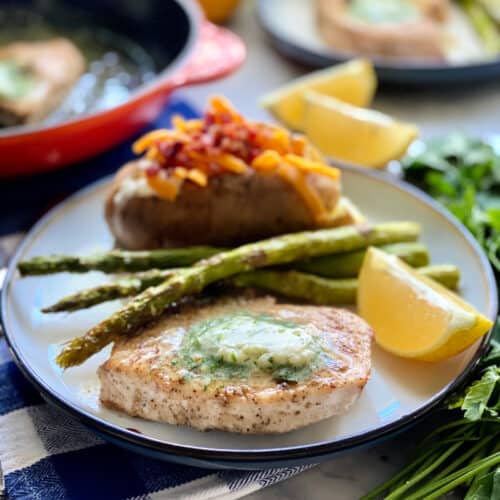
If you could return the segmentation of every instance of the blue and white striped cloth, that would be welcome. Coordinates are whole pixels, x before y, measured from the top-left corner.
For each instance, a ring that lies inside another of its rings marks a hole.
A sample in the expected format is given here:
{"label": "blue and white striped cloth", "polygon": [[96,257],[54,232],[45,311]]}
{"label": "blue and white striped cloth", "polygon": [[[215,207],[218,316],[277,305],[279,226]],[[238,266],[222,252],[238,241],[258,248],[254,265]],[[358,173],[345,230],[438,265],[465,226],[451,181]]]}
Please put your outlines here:
{"label": "blue and white striped cloth", "polygon": [[198,500],[235,499],[295,475],[305,468],[294,467],[253,472],[231,471],[216,471],[173,464],[148,458],[106,443],[77,421],[60,410],[46,403],[13,363],[3,338],[0,342],[0,457],[9,499],[37,499],[44,500],[67,499],[142,499],[194,499]]}
{"label": "blue and white striped cloth", "polygon": [[[77,421],[60,410],[46,403],[20,372],[10,356],[4,339],[0,339],[0,458],[9,499],[38,499],[42,500],[77,499],[194,499],[198,500],[221,499],[235,499],[293,476],[308,467],[294,467],[253,472],[231,471],[219,472],[153,460],[106,443]],[[130,142],[94,160],[63,171],[33,178],[3,182],[0,188],[0,236],[0,268],[11,253],[25,230],[55,201],[97,178],[112,172],[130,156]],[[193,109],[178,101],[173,103],[153,126],[158,127],[167,125],[173,112],[194,116]]]}

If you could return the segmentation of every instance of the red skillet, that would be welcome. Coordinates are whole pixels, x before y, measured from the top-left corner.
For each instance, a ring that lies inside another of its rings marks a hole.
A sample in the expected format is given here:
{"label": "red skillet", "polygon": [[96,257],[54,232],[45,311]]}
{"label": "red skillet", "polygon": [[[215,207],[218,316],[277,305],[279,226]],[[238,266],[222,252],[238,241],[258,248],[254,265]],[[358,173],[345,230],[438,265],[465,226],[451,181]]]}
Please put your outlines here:
{"label": "red skillet", "polygon": [[190,30],[183,47],[169,66],[151,83],[132,95],[126,102],[111,109],[87,115],[49,127],[45,126],[16,127],[0,131],[0,177],[5,177],[38,173],[63,167],[96,155],[119,143],[140,130],[159,115],[174,90],[187,85],[206,82],[220,78],[236,70],[245,59],[246,51],[243,43],[237,36],[225,29],[216,26],[203,19],[199,9],[191,1],[175,0],[176,8],[181,7],[190,22]]}

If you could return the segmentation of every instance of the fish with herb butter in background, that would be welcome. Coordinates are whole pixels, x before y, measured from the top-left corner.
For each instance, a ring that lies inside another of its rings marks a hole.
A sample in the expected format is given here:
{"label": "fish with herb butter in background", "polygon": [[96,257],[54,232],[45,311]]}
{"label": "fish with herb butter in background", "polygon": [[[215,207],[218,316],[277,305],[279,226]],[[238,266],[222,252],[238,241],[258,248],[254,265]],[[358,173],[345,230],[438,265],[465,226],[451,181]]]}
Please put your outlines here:
{"label": "fish with herb butter in background", "polygon": [[78,48],[68,40],[61,37],[53,40],[34,42],[15,42],[0,48],[0,127],[7,127],[36,122],[44,118],[56,109],[83,73],[85,68],[85,60]]}
{"label": "fish with herb butter in background", "polygon": [[450,0],[316,0],[316,9],[318,29],[326,43],[336,49],[352,53],[409,59],[445,60],[445,48],[444,23],[448,17],[451,6]]}

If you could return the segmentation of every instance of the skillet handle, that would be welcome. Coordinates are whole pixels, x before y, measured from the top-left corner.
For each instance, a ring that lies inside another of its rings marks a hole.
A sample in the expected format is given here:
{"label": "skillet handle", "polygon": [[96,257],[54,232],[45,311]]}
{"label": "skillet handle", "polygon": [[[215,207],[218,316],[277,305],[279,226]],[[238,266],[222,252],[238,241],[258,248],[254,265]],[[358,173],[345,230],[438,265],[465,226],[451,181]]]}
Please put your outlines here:
{"label": "skillet handle", "polygon": [[189,85],[203,83],[221,78],[235,71],[244,61],[246,57],[246,49],[242,40],[236,35],[227,29],[219,27],[205,20],[200,28],[200,35],[195,48],[193,54],[186,64],[171,78],[169,83],[173,86],[177,88]]}

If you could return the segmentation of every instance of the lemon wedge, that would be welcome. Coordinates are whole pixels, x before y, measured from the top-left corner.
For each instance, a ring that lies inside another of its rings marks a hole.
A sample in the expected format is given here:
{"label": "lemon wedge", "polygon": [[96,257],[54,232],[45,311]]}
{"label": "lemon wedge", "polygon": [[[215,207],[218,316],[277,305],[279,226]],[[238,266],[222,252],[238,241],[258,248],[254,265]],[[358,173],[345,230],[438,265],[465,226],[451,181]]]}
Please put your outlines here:
{"label": "lemon wedge", "polygon": [[385,114],[372,110],[356,107],[331,97],[308,91],[305,95],[306,106],[304,113],[304,131],[307,137],[326,155],[356,164],[369,167],[382,168],[390,161],[401,157],[418,135],[418,128],[414,125],[397,121]]}
{"label": "lemon wedge", "polygon": [[226,21],[231,16],[233,12],[239,4],[239,0],[198,0],[198,1],[205,13],[205,14],[209,20],[215,23],[222,23]]}
{"label": "lemon wedge", "polygon": [[357,302],[359,314],[374,328],[376,342],[385,350],[402,357],[426,361],[439,361],[460,353],[489,331],[493,323],[460,297],[437,283],[419,274],[395,256],[371,247],[366,254],[360,273]]}
{"label": "lemon wedge", "polygon": [[302,131],[303,125],[304,104],[303,93],[307,90],[313,90],[323,94],[335,97],[340,100],[361,107],[369,106],[372,101],[377,85],[377,78],[372,65],[368,60],[358,59],[312,73],[304,77],[298,78],[291,83],[263,97],[261,104],[286,126],[294,130]]}

